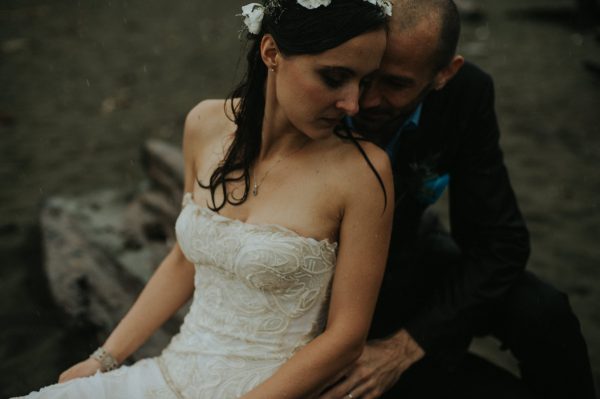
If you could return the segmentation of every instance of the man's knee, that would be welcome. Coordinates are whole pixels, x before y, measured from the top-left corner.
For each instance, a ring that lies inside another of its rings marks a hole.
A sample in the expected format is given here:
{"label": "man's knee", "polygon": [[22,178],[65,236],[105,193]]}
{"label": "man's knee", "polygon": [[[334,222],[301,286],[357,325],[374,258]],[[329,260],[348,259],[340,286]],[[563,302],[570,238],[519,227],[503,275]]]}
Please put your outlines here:
{"label": "man's knee", "polygon": [[518,321],[525,323],[530,327],[545,329],[553,329],[565,323],[578,323],[570,305],[567,295],[548,283],[544,282],[529,272],[525,272],[508,293],[506,299],[507,311],[513,313],[514,317]]}
{"label": "man's knee", "polygon": [[526,271],[507,294],[500,307],[499,320],[495,320],[495,334],[508,346],[515,351],[519,352],[519,348],[527,352],[534,350],[534,347],[543,347],[550,342],[563,342],[567,345],[574,339],[579,339],[581,332],[579,322],[570,305],[567,295],[551,285],[542,281]]}

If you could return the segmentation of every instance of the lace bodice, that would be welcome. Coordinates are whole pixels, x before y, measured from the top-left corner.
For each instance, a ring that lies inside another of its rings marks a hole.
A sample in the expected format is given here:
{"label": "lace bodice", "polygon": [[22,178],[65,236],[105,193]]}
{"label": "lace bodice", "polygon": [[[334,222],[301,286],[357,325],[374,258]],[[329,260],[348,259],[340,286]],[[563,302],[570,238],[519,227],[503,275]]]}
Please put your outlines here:
{"label": "lace bodice", "polygon": [[227,398],[239,396],[269,376],[296,351],[318,335],[325,326],[329,290],[336,259],[336,244],[305,237],[278,225],[255,225],[228,218],[194,203],[190,192],[183,197],[183,208],[176,222],[176,231],[178,242],[187,259],[195,265],[195,292],[189,313],[185,318],[180,331],[161,355],[161,367],[171,385],[184,398],[201,397]]}
{"label": "lace bodice", "polygon": [[112,371],[49,386],[28,395],[27,399],[125,398],[130,399],[230,399],[239,398],[275,373],[278,368],[298,350],[318,335],[325,325],[329,292],[335,264],[337,244],[305,237],[278,225],[255,225],[224,217],[193,202],[192,194],[184,194],[182,210],[175,225],[178,242],[185,256],[195,267],[195,290],[191,305],[180,330],[159,357],[140,360],[131,366],[124,366]]}

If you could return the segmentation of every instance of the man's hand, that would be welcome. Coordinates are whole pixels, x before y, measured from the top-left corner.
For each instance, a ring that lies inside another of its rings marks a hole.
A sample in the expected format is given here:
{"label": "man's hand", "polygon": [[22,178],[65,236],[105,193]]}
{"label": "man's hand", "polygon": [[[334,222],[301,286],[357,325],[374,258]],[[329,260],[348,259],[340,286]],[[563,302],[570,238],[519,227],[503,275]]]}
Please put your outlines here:
{"label": "man's hand", "polygon": [[338,399],[347,398],[374,399],[379,397],[393,386],[398,380],[404,371],[424,356],[425,352],[412,338],[404,328],[389,338],[382,340],[369,341],[365,347],[362,355],[349,370],[345,373],[345,377],[336,382],[332,387],[321,395],[319,399]]}

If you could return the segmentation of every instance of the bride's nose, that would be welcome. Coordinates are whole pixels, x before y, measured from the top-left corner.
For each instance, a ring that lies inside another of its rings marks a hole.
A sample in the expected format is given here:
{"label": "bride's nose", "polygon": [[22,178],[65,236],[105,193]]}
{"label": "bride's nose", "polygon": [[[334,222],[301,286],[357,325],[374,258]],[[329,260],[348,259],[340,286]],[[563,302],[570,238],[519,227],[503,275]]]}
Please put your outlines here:
{"label": "bride's nose", "polygon": [[344,112],[347,116],[352,116],[359,112],[359,102],[360,88],[357,84],[356,86],[350,86],[342,93],[342,97],[336,102],[336,107]]}

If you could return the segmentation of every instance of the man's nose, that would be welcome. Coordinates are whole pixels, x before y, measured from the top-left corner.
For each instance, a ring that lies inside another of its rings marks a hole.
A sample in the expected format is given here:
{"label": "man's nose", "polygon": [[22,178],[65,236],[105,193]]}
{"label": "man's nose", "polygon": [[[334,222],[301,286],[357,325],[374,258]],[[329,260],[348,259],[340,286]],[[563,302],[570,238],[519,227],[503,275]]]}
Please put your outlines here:
{"label": "man's nose", "polygon": [[375,81],[370,83],[364,87],[360,97],[359,103],[361,108],[366,109],[373,108],[377,107],[381,105],[381,95],[378,84]]}
{"label": "man's nose", "polygon": [[352,116],[358,113],[359,109],[359,101],[360,89],[357,85],[356,87],[351,87],[346,90],[343,96],[336,104],[336,108],[343,110],[346,115]]}

